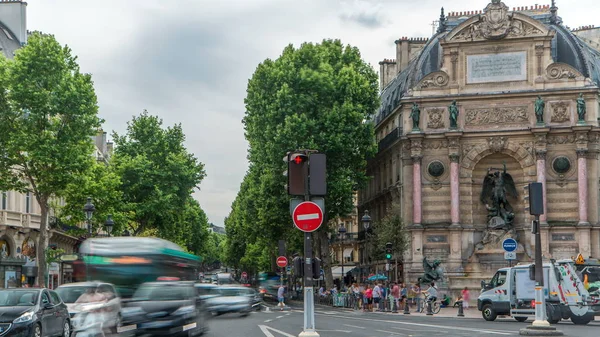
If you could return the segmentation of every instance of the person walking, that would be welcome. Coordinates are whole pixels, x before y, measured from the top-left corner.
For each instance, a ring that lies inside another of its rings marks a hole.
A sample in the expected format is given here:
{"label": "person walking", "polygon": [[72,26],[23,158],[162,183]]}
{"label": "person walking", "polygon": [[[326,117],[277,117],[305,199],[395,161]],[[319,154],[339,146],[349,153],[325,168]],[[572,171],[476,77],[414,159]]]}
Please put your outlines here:
{"label": "person walking", "polygon": [[400,289],[397,283],[398,282],[394,282],[391,292],[391,294],[393,298],[393,306],[392,311],[393,313],[397,313],[398,311],[400,295]]}
{"label": "person walking", "polygon": [[461,292],[462,297],[462,301],[463,309],[466,310],[469,308],[469,304],[470,294],[467,286]]}
{"label": "person walking", "polygon": [[415,283],[412,288],[412,290],[415,294],[415,301],[417,312],[420,313],[422,312],[421,300],[422,296],[421,292],[421,288],[419,284],[420,283]]}
{"label": "person walking", "polygon": [[401,308],[404,309],[407,304],[408,296],[408,290],[406,287],[405,283],[401,283],[400,288],[400,292]]}
{"label": "person walking", "polygon": [[381,311],[380,304],[382,293],[381,287],[379,283],[376,283],[375,287],[373,289],[373,295],[372,293],[374,306],[374,311]]}
{"label": "person walking", "polygon": [[277,295],[278,299],[278,305],[281,309],[279,310],[283,311],[285,306],[284,299],[284,297],[285,289],[283,285],[279,285],[281,286],[278,289]]}

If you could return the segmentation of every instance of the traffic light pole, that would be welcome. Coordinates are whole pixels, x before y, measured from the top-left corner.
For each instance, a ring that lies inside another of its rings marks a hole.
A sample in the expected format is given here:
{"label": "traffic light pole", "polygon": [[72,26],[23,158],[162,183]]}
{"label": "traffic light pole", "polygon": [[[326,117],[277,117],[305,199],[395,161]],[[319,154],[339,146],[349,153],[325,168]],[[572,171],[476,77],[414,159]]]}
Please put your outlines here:
{"label": "traffic light pole", "polygon": [[[304,323],[303,330],[299,335],[299,337],[317,337],[321,336],[316,332],[315,322],[314,299],[313,278],[312,261],[313,257],[312,244],[312,232],[304,232],[304,256],[305,260],[304,267]],[[304,197],[305,201],[310,201],[309,183],[308,174],[309,176],[308,165],[304,165],[304,176],[305,192]]]}

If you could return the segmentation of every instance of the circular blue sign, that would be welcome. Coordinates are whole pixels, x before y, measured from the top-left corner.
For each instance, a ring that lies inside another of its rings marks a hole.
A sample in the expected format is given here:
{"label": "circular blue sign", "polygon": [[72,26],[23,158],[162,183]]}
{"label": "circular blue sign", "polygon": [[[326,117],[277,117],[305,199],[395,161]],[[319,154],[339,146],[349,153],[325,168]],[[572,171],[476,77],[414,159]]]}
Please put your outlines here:
{"label": "circular blue sign", "polygon": [[502,244],[503,249],[507,252],[513,252],[517,250],[517,245],[518,247],[517,241],[511,238],[508,238],[504,240]]}

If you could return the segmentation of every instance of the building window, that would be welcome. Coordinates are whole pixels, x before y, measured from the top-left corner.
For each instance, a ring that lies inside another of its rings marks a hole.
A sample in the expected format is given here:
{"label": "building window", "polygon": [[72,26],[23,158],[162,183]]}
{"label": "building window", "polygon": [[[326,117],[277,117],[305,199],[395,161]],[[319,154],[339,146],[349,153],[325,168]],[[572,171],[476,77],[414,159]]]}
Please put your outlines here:
{"label": "building window", "polygon": [[1,200],[1,204],[2,210],[6,210],[8,206],[8,197],[7,192],[2,192]]}
{"label": "building window", "polygon": [[31,195],[31,193],[29,192],[27,192],[25,198],[25,213],[30,213]]}

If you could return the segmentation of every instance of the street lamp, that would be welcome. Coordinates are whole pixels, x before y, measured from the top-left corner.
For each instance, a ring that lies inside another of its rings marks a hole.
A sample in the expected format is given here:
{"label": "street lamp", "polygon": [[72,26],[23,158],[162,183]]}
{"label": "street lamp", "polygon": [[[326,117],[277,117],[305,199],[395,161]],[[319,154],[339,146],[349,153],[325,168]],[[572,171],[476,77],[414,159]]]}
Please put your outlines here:
{"label": "street lamp", "polygon": [[365,261],[370,272],[370,267],[368,264],[368,237],[369,239],[368,233],[371,223],[371,218],[368,210],[365,210],[364,214],[361,219],[365,233]]}
{"label": "street lamp", "polygon": [[92,198],[88,196],[87,201],[83,209],[84,213],[85,212],[88,230],[89,235],[91,236],[92,234],[92,225],[91,221],[93,214],[95,210],[95,206],[92,203]]}
{"label": "street lamp", "polygon": [[105,229],[107,233],[107,234],[110,238],[113,229],[114,223],[114,222],[112,218],[112,214],[110,214],[107,216],[107,220],[105,222]]}
{"label": "street lamp", "polygon": [[341,252],[342,250],[341,259],[341,271],[342,277],[341,282],[342,280],[342,286],[340,290],[342,290],[345,286],[344,262],[344,238],[345,234],[347,231],[343,224],[343,223],[339,226],[338,232],[341,238]]}

